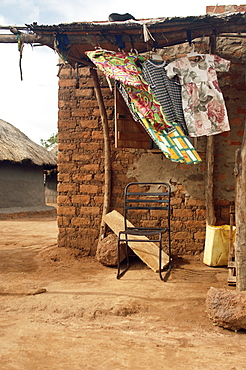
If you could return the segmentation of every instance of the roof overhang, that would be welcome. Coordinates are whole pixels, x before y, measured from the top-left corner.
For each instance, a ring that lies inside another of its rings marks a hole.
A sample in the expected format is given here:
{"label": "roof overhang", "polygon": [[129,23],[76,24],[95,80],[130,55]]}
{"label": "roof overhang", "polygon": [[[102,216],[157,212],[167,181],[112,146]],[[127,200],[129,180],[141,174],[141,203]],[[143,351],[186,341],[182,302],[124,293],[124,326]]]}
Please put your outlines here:
{"label": "roof overhang", "polygon": [[216,36],[233,33],[239,36],[243,33],[246,33],[246,12],[240,12],[236,13],[225,13],[218,15],[210,15],[168,18],[148,19],[136,21],[132,20],[121,22],[87,22],[53,25],[39,25],[35,23],[27,26],[29,30],[37,35],[37,39],[40,44],[46,45],[55,50],[57,37],[66,37],[66,44],[60,52],[69,63],[73,65],[77,63],[84,65],[91,65],[90,60],[85,56],[85,51],[92,50],[98,47],[109,50],[116,50],[123,49],[127,51],[134,49],[141,53],[151,50],[184,43],[199,37],[216,35]]}

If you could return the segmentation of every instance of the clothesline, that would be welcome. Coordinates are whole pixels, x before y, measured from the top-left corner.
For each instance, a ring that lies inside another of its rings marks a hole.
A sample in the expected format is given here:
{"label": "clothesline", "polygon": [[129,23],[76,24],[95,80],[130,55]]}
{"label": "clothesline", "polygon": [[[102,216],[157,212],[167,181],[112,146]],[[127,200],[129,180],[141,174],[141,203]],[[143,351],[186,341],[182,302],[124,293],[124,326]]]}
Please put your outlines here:
{"label": "clothesline", "polygon": [[120,93],[124,92],[123,97],[135,120],[137,120],[143,125],[150,136],[162,151],[166,157],[174,161],[185,163],[199,163],[201,159],[189,140],[187,136],[195,137],[206,135],[213,135],[230,129],[224,101],[217,79],[216,70],[227,72],[231,63],[215,55],[205,54],[199,54],[197,61],[186,57],[170,62],[158,62],[133,53],[115,52],[99,49],[94,51],[89,51],[85,53],[92,61],[106,76],[119,82],[118,87],[122,86]]}

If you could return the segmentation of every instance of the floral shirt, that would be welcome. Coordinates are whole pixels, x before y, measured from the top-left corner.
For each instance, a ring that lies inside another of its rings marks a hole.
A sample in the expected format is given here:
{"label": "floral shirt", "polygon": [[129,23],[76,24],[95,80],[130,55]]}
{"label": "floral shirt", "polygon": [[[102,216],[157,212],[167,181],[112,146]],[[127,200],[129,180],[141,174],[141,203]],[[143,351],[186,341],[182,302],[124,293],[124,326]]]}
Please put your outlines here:
{"label": "floral shirt", "polygon": [[197,56],[195,60],[190,59],[186,57],[178,59],[170,63],[165,67],[168,77],[173,78],[176,74],[179,77],[182,88],[182,100],[185,120],[190,137],[207,136],[220,133],[224,131],[229,131],[230,129],[224,98],[219,86],[216,71],[223,72],[228,72],[230,65],[230,61],[224,59],[216,55],[206,54]]}

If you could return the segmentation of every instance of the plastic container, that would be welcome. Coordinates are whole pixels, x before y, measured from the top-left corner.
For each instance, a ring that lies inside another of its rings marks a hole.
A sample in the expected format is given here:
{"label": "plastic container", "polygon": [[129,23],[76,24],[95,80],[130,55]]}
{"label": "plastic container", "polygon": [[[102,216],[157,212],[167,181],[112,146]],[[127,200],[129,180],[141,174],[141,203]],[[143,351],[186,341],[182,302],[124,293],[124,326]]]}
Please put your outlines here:
{"label": "plastic container", "polygon": [[[230,240],[230,225],[215,226],[207,225],[206,228],[206,232],[205,245],[204,252],[203,263],[209,266],[228,266],[228,259]],[[232,237],[233,244],[235,240],[235,233],[237,227],[233,226]]]}

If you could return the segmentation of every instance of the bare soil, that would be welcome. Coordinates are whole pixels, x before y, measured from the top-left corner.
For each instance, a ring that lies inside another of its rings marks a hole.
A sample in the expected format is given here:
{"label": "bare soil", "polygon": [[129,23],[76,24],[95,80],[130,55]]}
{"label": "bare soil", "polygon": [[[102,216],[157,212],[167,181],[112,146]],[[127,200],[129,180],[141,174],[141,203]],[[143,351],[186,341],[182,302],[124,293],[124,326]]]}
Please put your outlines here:
{"label": "bare soil", "polygon": [[214,326],[207,316],[205,302],[207,291],[211,286],[221,288],[236,289],[227,285],[227,268],[213,268],[203,265],[201,257],[196,260],[180,258],[173,262],[174,266],[167,282],[162,282],[156,274],[135,257],[132,261],[132,267],[121,280],[116,280],[116,269],[103,266],[93,258],[80,256],[79,250],[69,250],[57,247],[57,231],[56,218],[46,217],[0,220],[0,370],[62,369],[66,370],[85,369],[157,369],[246,369],[246,337],[244,331],[234,332]]}

